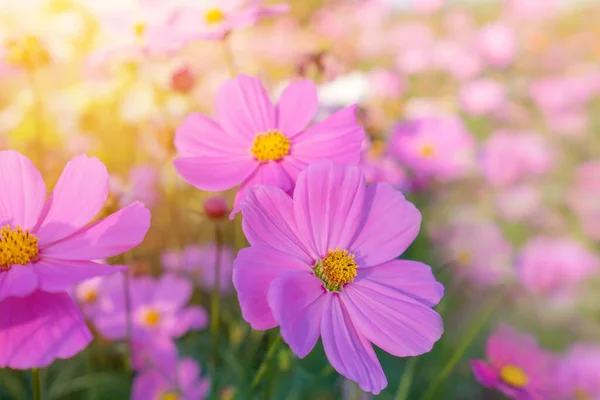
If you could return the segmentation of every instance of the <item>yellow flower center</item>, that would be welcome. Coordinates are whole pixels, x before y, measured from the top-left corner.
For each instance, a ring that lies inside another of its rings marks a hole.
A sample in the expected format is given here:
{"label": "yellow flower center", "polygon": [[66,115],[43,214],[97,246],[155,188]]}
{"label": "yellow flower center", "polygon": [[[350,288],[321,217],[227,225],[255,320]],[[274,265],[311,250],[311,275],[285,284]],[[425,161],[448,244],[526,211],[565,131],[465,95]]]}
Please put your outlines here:
{"label": "yellow flower center", "polygon": [[434,147],[431,145],[424,145],[420,148],[420,152],[422,156],[426,158],[430,158],[435,155],[436,152]]}
{"label": "yellow flower center", "polygon": [[181,399],[181,397],[177,392],[171,391],[167,391],[161,395],[160,400],[177,400]]}
{"label": "yellow flower center", "polygon": [[4,270],[9,269],[12,264],[25,265],[37,259],[39,254],[38,245],[38,238],[28,231],[24,231],[18,226],[14,229],[7,225],[0,229],[0,270]]}
{"label": "yellow flower center", "polygon": [[507,365],[502,368],[500,372],[500,376],[503,381],[509,385],[517,388],[521,388],[527,385],[528,381],[528,377],[523,369],[512,365]]}
{"label": "yellow flower center", "polygon": [[321,279],[325,284],[327,289],[331,291],[339,291],[342,286],[347,283],[352,282],[357,274],[357,270],[358,266],[354,259],[355,256],[346,250],[335,249],[329,251],[324,259],[318,261],[314,269],[315,275]]}
{"label": "yellow flower center", "polygon": [[94,290],[87,290],[82,296],[82,301],[87,304],[91,304],[96,302],[98,296],[96,291]]}
{"label": "yellow flower center", "polygon": [[140,21],[136,23],[135,23],[133,27],[133,30],[135,35],[138,40],[140,40],[142,39],[147,27],[146,23]]}
{"label": "yellow flower center", "polygon": [[575,400],[593,400],[593,398],[585,389],[579,388],[578,389],[577,388],[573,394]]}
{"label": "yellow flower center", "polygon": [[159,324],[161,320],[161,316],[159,312],[155,310],[151,309],[148,309],[144,314],[142,320],[145,325],[149,327],[155,327]]}
{"label": "yellow flower center", "polygon": [[462,264],[468,264],[472,261],[472,257],[471,253],[465,250],[462,250],[457,256],[458,261]]}
{"label": "yellow flower center", "polygon": [[214,25],[222,22],[225,18],[225,16],[223,12],[218,8],[210,8],[212,9],[207,10],[205,14],[205,22],[209,25]]}
{"label": "yellow flower center", "polygon": [[382,140],[377,140],[372,142],[369,150],[369,154],[374,157],[377,158],[381,157],[385,153],[386,147],[386,143]]}
{"label": "yellow flower center", "polygon": [[6,60],[11,64],[20,67],[31,69],[47,66],[50,62],[50,54],[41,40],[35,36],[29,35],[19,38],[6,40],[4,44],[6,52]]}
{"label": "yellow flower center", "polygon": [[284,134],[277,130],[270,130],[265,133],[258,133],[255,138],[251,150],[252,153],[258,161],[262,162],[273,161],[278,161],[290,153],[291,142]]}

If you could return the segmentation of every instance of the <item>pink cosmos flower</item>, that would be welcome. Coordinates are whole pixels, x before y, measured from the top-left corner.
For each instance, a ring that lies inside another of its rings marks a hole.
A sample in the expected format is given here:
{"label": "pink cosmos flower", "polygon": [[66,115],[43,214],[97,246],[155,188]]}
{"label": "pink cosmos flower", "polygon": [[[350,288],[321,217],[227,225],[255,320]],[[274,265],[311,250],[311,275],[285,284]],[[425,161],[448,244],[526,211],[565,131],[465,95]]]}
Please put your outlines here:
{"label": "pink cosmos flower", "polygon": [[[206,291],[211,291],[213,287],[215,279],[216,243],[211,243],[201,246],[188,246],[180,252],[173,250],[164,251],[161,257],[162,266],[167,270],[174,273],[183,273],[194,278],[198,282],[200,287]],[[234,255],[233,249],[228,246],[223,246],[221,250],[220,265],[220,290],[222,294],[227,294],[231,292],[232,286],[232,275]]]}
{"label": "pink cosmos flower", "polygon": [[85,317],[88,319],[92,319],[96,314],[99,307],[99,299],[102,291],[102,287],[105,277],[99,276],[83,282],[76,286],[72,290],[72,295],[75,299],[81,308]]}
{"label": "pink cosmos flower", "polygon": [[498,390],[506,396],[512,399],[533,400],[549,399],[554,389],[554,376],[556,365],[555,355],[539,347],[534,337],[516,332],[508,326],[501,326],[487,339],[486,352],[487,361],[481,360],[472,360],[471,364],[474,376],[480,384],[486,387]]}
{"label": "pink cosmos flower", "polygon": [[365,179],[360,168],[326,162],[309,165],[300,175],[292,198],[279,188],[260,185],[250,190],[246,199],[242,202],[243,230],[252,246],[240,251],[234,263],[233,277],[244,319],[255,329],[264,330],[279,326],[282,337],[299,357],[303,358],[310,352],[320,337],[331,365],[342,375],[357,382],[363,390],[377,394],[387,386],[386,378],[374,352],[371,343],[396,356],[415,356],[429,351],[444,331],[441,317],[432,309],[443,296],[443,286],[435,280],[428,266],[419,262],[396,259],[413,241],[419,230],[421,216],[416,208],[388,184],[376,184],[365,188]]}
{"label": "pink cosmos flower", "polygon": [[398,125],[390,140],[389,147],[390,153],[399,159],[399,161],[411,169],[417,177],[427,179],[433,178],[443,181],[450,181],[459,178],[465,174],[474,163],[474,150],[475,142],[472,136],[466,129],[463,123],[459,119],[451,117],[424,117],[419,119],[413,119]]}
{"label": "pink cosmos flower", "polygon": [[110,182],[111,190],[119,199],[120,205],[127,205],[136,200],[141,200],[147,207],[152,207],[156,204],[158,195],[157,190],[158,173],[156,169],[149,165],[135,166],[129,170],[127,182],[123,182],[119,177],[113,177]]}
{"label": "pink cosmos flower", "polygon": [[517,45],[514,30],[507,24],[500,22],[494,22],[483,26],[477,37],[479,52],[490,66],[503,68],[508,66],[514,61],[516,54],[516,49]]}
{"label": "pink cosmos flower", "polygon": [[174,399],[189,400],[201,400],[205,398],[210,387],[210,381],[206,378],[201,377],[201,371],[199,365],[192,358],[183,358],[183,359],[165,363],[153,369],[146,370],[140,374],[134,379],[131,399],[136,400],[163,399],[168,400]]}
{"label": "pink cosmos flower", "polygon": [[406,84],[398,75],[391,71],[383,68],[379,68],[369,71],[368,76],[369,83],[372,85],[370,92],[379,97],[386,99],[397,99],[401,97],[406,88]]}
{"label": "pink cosmos flower", "polygon": [[184,11],[178,17],[177,24],[188,33],[189,37],[208,40],[222,40],[228,34],[235,29],[257,24],[261,20],[268,17],[275,16],[288,12],[290,7],[285,3],[274,5],[265,5],[263,0],[219,0],[210,2],[202,2],[202,4],[189,4]]}
{"label": "pink cosmos flower", "polygon": [[443,40],[438,42],[435,47],[435,59],[436,67],[441,70],[447,72],[457,80],[467,80],[476,77],[482,70],[482,63],[480,58],[470,47],[463,44],[447,40]]}
{"label": "pink cosmos flower", "polygon": [[459,96],[461,105],[464,111],[471,115],[480,116],[489,115],[501,109],[506,100],[506,95],[504,87],[495,80],[487,78],[482,78],[463,85],[460,91]]}
{"label": "pink cosmos flower", "polygon": [[529,132],[495,131],[488,139],[483,148],[482,165],[484,174],[489,182],[496,187],[504,187],[519,181],[522,177],[542,175],[551,169],[554,164],[554,153],[547,140],[544,136]]}
{"label": "pink cosmos flower", "polygon": [[499,213],[504,220],[517,222],[529,220],[538,215],[542,209],[542,194],[539,188],[532,185],[520,184],[508,188],[504,188],[496,193],[496,201]]}
{"label": "pink cosmos flower", "polygon": [[595,240],[600,240],[600,161],[591,161],[582,164],[576,168],[573,188],[569,191],[568,198],[568,203],[578,215],[580,223],[585,233]]}
{"label": "pink cosmos flower", "polygon": [[[207,315],[204,309],[198,306],[186,306],[192,295],[193,287],[187,279],[177,277],[171,274],[166,274],[157,279],[147,276],[131,279],[130,284],[132,324],[132,339],[140,342],[151,341],[157,338],[179,338],[190,330],[203,329],[207,324]],[[102,312],[96,315],[94,323],[101,335],[111,340],[120,340],[126,338],[127,328],[126,311],[123,286],[123,276],[119,274],[108,278],[101,294]]]}
{"label": "pink cosmos flower", "polygon": [[518,264],[518,272],[522,283],[526,289],[536,293],[557,294],[571,289],[595,272],[597,272],[600,265],[598,258],[595,254],[584,247],[580,242],[568,237],[555,237],[540,236],[530,239],[521,251]]}
{"label": "pink cosmos flower", "polygon": [[176,134],[175,143],[179,156],[175,161],[175,167],[183,178],[201,190],[218,191],[229,189],[237,185],[241,185],[236,195],[234,207],[230,217],[239,211],[239,205],[249,187],[258,184],[266,184],[276,186],[288,191],[292,189],[299,173],[310,163],[327,159],[346,164],[357,164],[360,159],[360,148],[365,132],[357,123],[355,117],[356,106],[346,107],[313,126],[305,129],[318,111],[317,89],[310,80],[294,81],[282,92],[278,106],[274,106],[269,99],[259,79],[241,74],[223,84],[217,94],[217,122],[201,114],[192,114],[185,119]]}
{"label": "pink cosmos flower", "polygon": [[[110,274],[121,269],[98,263],[92,260],[118,255],[140,244],[150,226],[150,214],[143,204],[136,202],[101,220],[86,226],[102,208],[108,194],[108,172],[100,160],[83,155],[73,158],[66,166],[47,201],[46,187],[40,173],[29,159],[15,151],[0,151],[0,303],[3,308],[0,336],[5,344],[0,352],[0,367],[25,368],[46,366],[56,358],[70,357],[83,349],[91,337],[74,302],[65,292],[74,285],[94,277]],[[48,326],[53,319],[59,321],[56,326]]]}
{"label": "pink cosmos flower", "polygon": [[579,343],[572,346],[559,364],[557,375],[557,387],[560,400],[596,400],[600,399],[600,346],[583,343]]}

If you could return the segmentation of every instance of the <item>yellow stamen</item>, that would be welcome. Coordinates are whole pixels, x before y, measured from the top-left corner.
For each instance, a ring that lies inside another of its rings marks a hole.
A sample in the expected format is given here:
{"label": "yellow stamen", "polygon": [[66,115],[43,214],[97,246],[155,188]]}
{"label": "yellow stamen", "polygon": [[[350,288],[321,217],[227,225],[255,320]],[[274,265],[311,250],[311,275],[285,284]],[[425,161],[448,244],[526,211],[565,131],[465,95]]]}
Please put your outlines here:
{"label": "yellow stamen", "polygon": [[528,381],[528,378],[524,370],[518,367],[511,365],[506,365],[501,369],[500,374],[501,379],[507,384],[516,388],[521,388],[527,385]]}
{"label": "yellow stamen", "polygon": [[161,395],[160,400],[177,400],[181,399],[181,397],[177,392],[169,391],[167,392],[166,392]]}
{"label": "yellow stamen", "polygon": [[321,279],[325,284],[327,289],[331,291],[338,291],[345,284],[353,281],[357,273],[358,266],[354,259],[355,256],[346,250],[335,249],[329,251],[324,259],[318,262],[314,269],[315,275]]}
{"label": "yellow stamen", "polygon": [[369,154],[374,157],[377,158],[381,157],[385,153],[386,147],[386,143],[382,140],[377,140],[372,142],[370,147],[369,150]]}
{"label": "yellow stamen", "polygon": [[471,253],[465,250],[462,250],[457,256],[458,261],[462,264],[468,264],[472,261],[472,257]]}
{"label": "yellow stamen", "polygon": [[430,145],[425,145],[420,148],[420,152],[422,156],[426,158],[430,158],[435,155],[436,152],[434,147]]}
{"label": "yellow stamen", "polygon": [[254,140],[252,148],[250,150],[256,159],[261,162],[274,161],[278,161],[290,153],[291,142],[284,134],[277,130],[270,130],[265,133],[261,133],[257,134]]}
{"label": "yellow stamen", "polygon": [[31,262],[37,260],[39,254],[38,245],[38,238],[28,231],[24,231],[18,226],[14,229],[7,225],[0,229],[0,270],[5,270],[10,268],[13,264],[22,265],[26,265]]}
{"label": "yellow stamen", "polygon": [[148,309],[144,314],[142,320],[145,325],[150,327],[154,327],[158,325],[159,324],[161,320],[161,316],[159,312],[155,310],[151,309]]}
{"label": "yellow stamen", "polygon": [[85,292],[82,297],[82,301],[87,304],[91,304],[96,302],[98,295],[97,297],[97,292],[94,290],[89,290]]}
{"label": "yellow stamen", "polygon": [[585,389],[579,388],[577,389],[576,389],[573,395],[575,400],[593,400],[593,398]]}
{"label": "yellow stamen", "polygon": [[140,21],[136,23],[135,23],[133,27],[134,33],[136,37],[138,40],[142,39],[147,27],[145,23]]}
{"label": "yellow stamen", "polygon": [[223,12],[218,8],[210,8],[212,9],[207,10],[205,14],[205,22],[209,25],[214,25],[222,22],[225,18],[225,16]]}
{"label": "yellow stamen", "polygon": [[43,42],[36,36],[29,35],[19,38],[6,40],[4,44],[6,52],[6,60],[11,64],[20,67],[31,69],[47,66],[50,62],[50,55]]}

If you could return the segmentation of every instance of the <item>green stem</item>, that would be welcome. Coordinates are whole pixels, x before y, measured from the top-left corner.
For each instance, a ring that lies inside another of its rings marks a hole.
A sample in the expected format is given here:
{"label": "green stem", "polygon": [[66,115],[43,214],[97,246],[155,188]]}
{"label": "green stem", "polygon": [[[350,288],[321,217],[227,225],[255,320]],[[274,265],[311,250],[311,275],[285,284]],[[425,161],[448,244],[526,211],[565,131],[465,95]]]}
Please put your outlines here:
{"label": "green stem", "polygon": [[251,385],[251,389],[253,390],[256,388],[267,371],[268,365],[270,360],[273,356],[279,346],[281,342],[281,335],[278,335],[272,342],[269,347],[266,355],[262,361],[257,372],[253,378]]}
{"label": "green stem", "polygon": [[404,371],[395,396],[395,400],[407,400],[410,389],[412,382],[416,366],[418,359],[417,357],[412,357],[406,362]]}
{"label": "green stem", "polygon": [[30,371],[32,371],[32,382],[33,400],[42,400],[41,387],[41,382],[39,369],[35,368],[34,368]]}
{"label": "green stem", "polygon": [[215,225],[215,254],[214,275],[214,279],[211,297],[211,304],[210,327],[212,346],[212,361],[214,370],[216,371],[218,360],[218,352],[220,312],[220,291],[221,281],[220,277],[221,273],[221,255],[223,244],[223,236],[220,223],[216,222]]}
{"label": "green stem", "polygon": [[429,400],[433,398],[437,390],[448,377],[456,365],[462,358],[464,354],[474,340],[483,328],[484,328],[496,307],[495,307],[499,300],[499,298],[491,302],[491,303],[485,310],[481,312],[480,316],[476,319],[471,328],[460,345],[456,350],[441,372],[430,386],[425,395],[421,397],[421,400]]}

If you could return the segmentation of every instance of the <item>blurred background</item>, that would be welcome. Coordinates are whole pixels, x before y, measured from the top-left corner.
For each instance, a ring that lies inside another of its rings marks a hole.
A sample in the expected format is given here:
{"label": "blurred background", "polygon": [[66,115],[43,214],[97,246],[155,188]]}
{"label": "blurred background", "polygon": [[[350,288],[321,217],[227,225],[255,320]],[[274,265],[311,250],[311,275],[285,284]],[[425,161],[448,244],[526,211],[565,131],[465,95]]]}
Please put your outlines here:
{"label": "blurred background", "polygon": [[[575,345],[600,345],[600,0],[503,0],[499,1],[389,0],[289,0],[290,11],[232,31],[222,39],[194,33],[200,25],[210,26],[206,12],[223,4],[200,0],[0,0],[0,148],[18,150],[34,161],[51,187],[66,162],[80,152],[99,157],[111,172],[111,195],[105,213],[139,199],[152,209],[153,223],[145,242],[126,257],[106,262],[130,265],[133,280],[150,275],[160,279],[165,270],[183,275],[195,289],[189,303],[209,310],[214,271],[215,225],[223,236],[221,330],[216,351],[206,327],[196,327],[177,338],[178,353],[195,361],[211,388],[206,398],[241,399],[275,332],[255,332],[242,320],[231,282],[232,260],[237,250],[246,246],[238,217],[233,221],[212,219],[203,202],[212,194],[198,191],[179,178],[173,167],[175,129],[190,111],[213,114],[215,90],[234,72],[258,75],[275,98],[290,79],[307,76],[318,84],[321,117],[352,103],[360,104],[359,118],[368,135],[361,164],[370,182],[390,182],[416,203],[424,217],[420,236],[404,257],[428,262],[447,291],[437,310],[444,316],[445,334],[430,353],[410,361],[378,352],[389,382],[380,399],[502,399],[501,395],[480,385],[471,372],[470,358],[486,358],[486,339],[502,324],[535,337],[541,347],[562,360]],[[98,339],[74,359],[57,362],[42,372],[47,399],[128,399],[134,373],[121,361],[127,350],[125,338],[109,340],[95,320],[115,282],[97,281],[72,289]],[[370,399],[329,367],[319,344],[306,359],[300,360],[284,346],[275,354],[262,399]],[[25,399],[30,397],[29,374],[0,369],[0,399]],[[560,396],[565,399],[597,399],[600,394],[600,375],[596,375],[598,392],[576,397],[575,391]],[[220,361],[214,371],[209,362],[215,350]],[[234,193],[221,193],[231,204]],[[600,355],[592,365],[600,371]]]}

